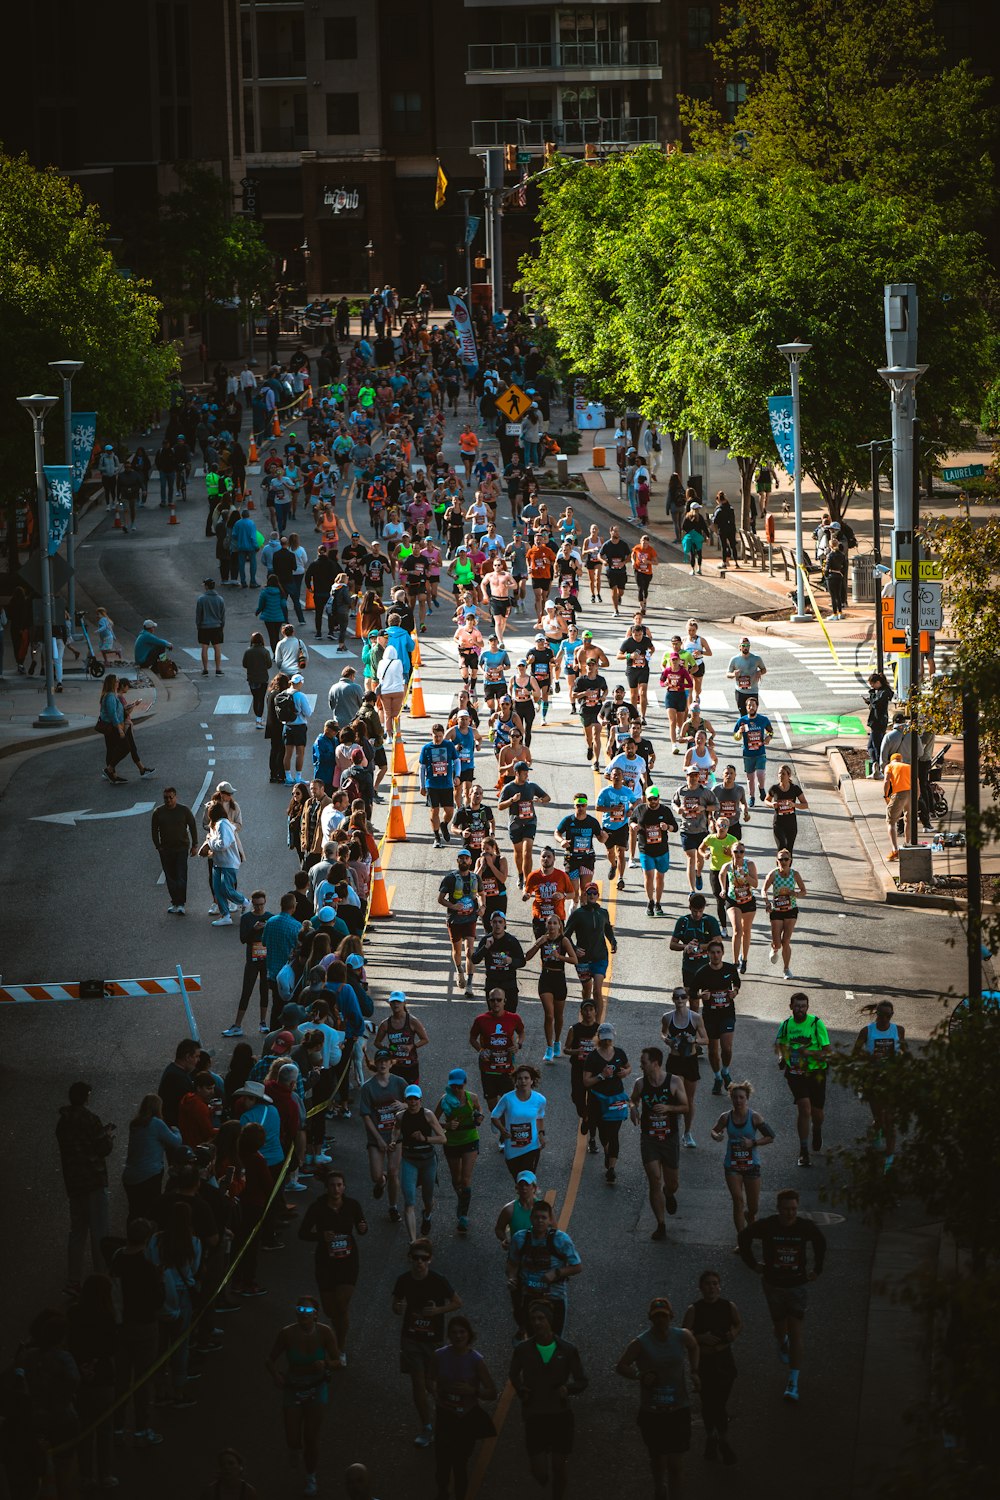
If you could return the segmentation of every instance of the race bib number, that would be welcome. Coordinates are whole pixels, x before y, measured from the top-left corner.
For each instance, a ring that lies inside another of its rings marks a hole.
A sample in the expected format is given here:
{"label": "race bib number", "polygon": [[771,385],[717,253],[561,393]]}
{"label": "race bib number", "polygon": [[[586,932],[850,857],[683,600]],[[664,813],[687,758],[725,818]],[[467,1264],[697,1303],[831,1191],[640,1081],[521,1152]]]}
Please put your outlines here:
{"label": "race bib number", "polygon": [[327,1235],[327,1247],[328,1255],[333,1259],[341,1259],[349,1257],[351,1250],[351,1240],[348,1235],[331,1233]]}
{"label": "race bib number", "polygon": [[773,902],[773,907],[775,911],[786,911],[790,909],[791,905],[791,898],[789,892],[783,892],[774,893]]}
{"label": "race bib number", "polygon": [[692,820],[698,817],[701,812],[702,806],[701,799],[685,797],[683,800],[683,808],[685,817]]}
{"label": "race bib number", "polygon": [[523,799],[518,802],[518,818],[522,821],[531,821],[534,817],[534,807],[532,799]]}
{"label": "race bib number", "polygon": [[776,1248],[775,1255],[775,1266],[785,1270],[797,1270],[799,1266],[799,1252],[797,1246],[793,1245],[784,1246],[779,1244]]}
{"label": "race bib number", "polygon": [[792,814],[795,809],[795,805],[794,801],[790,799],[781,798],[776,801],[776,814],[786,816]]}
{"label": "race bib number", "polygon": [[737,686],[739,690],[745,692],[750,689],[752,680],[750,676],[744,673],[738,673],[736,679]]}
{"label": "race bib number", "polygon": [[760,749],[763,743],[764,735],[762,729],[752,725],[747,727],[745,738],[746,748],[751,751],[756,751]]}
{"label": "race bib number", "polygon": [[262,941],[256,940],[251,943],[251,960],[257,962],[264,961],[267,955],[266,946]]}
{"label": "race bib number", "polygon": [[592,839],[589,833],[575,834],[572,841],[574,853],[581,854],[590,852],[592,847]]}
{"label": "race bib number", "polygon": [[382,1104],[377,1107],[377,1128],[380,1134],[388,1138],[392,1133],[394,1126],[396,1112],[392,1104]]}
{"label": "race bib number", "polygon": [[662,831],[659,825],[651,825],[646,830],[646,840],[647,846],[651,846],[658,845],[662,838]]}
{"label": "race bib number", "polygon": [[651,1393],[652,1405],[660,1410],[676,1406],[677,1397],[676,1388],[669,1384],[653,1386]]}
{"label": "race bib number", "polygon": [[752,1143],[747,1140],[739,1140],[731,1143],[730,1150],[730,1159],[732,1168],[737,1171],[746,1171],[752,1164]]}
{"label": "race bib number", "polygon": [[533,1135],[533,1127],[531,1122],[515,1122],[510,1125],[509,1131],[511,1144],[516,1147],[530,1147]]}
{"label": "race bib number", "polygon": [[448,774],[449,766],[447,760],[432,760],[431,773],[436,778],[445,778]]}

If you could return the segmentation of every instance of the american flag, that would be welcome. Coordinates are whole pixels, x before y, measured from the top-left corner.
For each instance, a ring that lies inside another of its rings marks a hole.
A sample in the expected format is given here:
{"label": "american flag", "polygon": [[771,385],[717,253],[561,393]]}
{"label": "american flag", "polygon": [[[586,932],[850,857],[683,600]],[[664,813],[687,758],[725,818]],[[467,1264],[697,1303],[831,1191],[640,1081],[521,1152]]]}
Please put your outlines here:
{"label": "american flag", "polygon": [[527,206],[527,195],[528,173],[527,168],[523,168],[521,180],[513,196],[513,201],[518,207],[523,208]]}

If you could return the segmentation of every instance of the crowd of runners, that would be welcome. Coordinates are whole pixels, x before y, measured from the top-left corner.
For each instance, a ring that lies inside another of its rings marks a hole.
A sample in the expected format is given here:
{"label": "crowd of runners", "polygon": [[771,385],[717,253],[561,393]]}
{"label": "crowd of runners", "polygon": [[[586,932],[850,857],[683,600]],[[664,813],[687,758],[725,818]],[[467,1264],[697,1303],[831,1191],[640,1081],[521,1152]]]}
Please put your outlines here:
{"label": "crowd of runners", "polygon": [[[290,1454],[304,1464],[304,1494],[318,1494],[323,1420],[352,1359],[351,1308],[375,1214],[398,1226],[400,1272],[390,1299],[416,1416],[415,1447],[432,1449],[438,1498],[466,1496],[475,1444],[496,1431],[489,1407],[507,1379],[521,1403],[529,1469],[556,1497],[567,1493],[575,1411],[584,1409],[589,1367],[612,1351],[619,1377],[638,1382],[638,1423],[658,1497],[680,1494],[693,1411],[701,1414],[705,1460],[736,1464],[727,1412],[748,1291],[743,1266],[760,1275],[786,1402],[799,1403],[808,1287],[824,1269],[825,1237],[799,1207],[787,1168],[809,1169],[822,1148],[830,1038],[822,1017],[794,982],[796,921],[810,894],[794,859],[799,818],[809,807],[792,765],[772,759],[765,662],[747,638],[720,660],[694,618],[676,635],[650,629],[648,591],[661,559],[647,534],[633,544],[545,499],[537,478],[554,396],[528,329],[479,321],[480,373],[467,376],[453,331],[386,309],[370,337],[324,348],[317,384],[278,437],[273,423],[303,366],[177,406],[157,456],[164,504],[185,503],[198,450],[207,474],[206,575],[196,617],[206,676],[228,638],[224,589],[257,589],[256,620],[241,662],[276,793],[270,816],[287,829],[290,858],[264,889],[240,890],[245,833],[237,787],[222,779],[204,808],[187,809],[168,785],[150,824],[174,917],[186,917],[204,869],[215,927],[237,927],[227,1059],[185,1038],[130,1121],[124,1176],[128,1215],[110,1224],[107,1162],[116,1140],[86,1082],[73,1085],[57,1133],[71,1215],[67,1308],[36,1317],[22,1361],[24,1413],[47,1445],[60,1495],[77,1482],[113,1488],[115,1443],[156,1447],[155,1405],[192,1406],[231,1312],[265,1297],[264,1272],[272,1254],[312,1246],[315,1289],[286,1310],[257,1302]],[[648,1323],[632,1338],[570,1336],[569,1283],[589,1269],[550,1199],[548,1101],[560,1090],[571,1098],[583,1156],[601,1156],[607,1186],[637,1167],[647,1180],[651,1240],[668,1242],[691,1152],[714,1152],[740,1259],[666,1295],[669,1261],[637,1292]],[[381,878],[379,833],[400,723],[407,721],[422,641],[451,653],[455,699],[411,753],[428,819],[412,818],[408,837],[429,841],[448,956],[435,977],[472,1001],[467,1045],[442,1058],[431,1015],[411,1012],[403,968],[386,987],[369,977],[367,906]],[[620,940],[610,907],[634,889],[660,961],[650,986],[664,1001],[637,1057],[620,1044],[609,971]],[[772,1040],[788,1089],[788,1116],[770,1121],[758,1112],[739,1046],[740,992],[769,964],[789,982],[788,1014]],[[464,1308],[478,1286],[509,1292],[513,1346],[483,1354]],[[559,711],[561,764],[578,764],[578,790],[553,822],[539,746]],[[360,652],[315,706],[304,685],[322,641]],[[887,1001],[858,1035],[858,1050],[881,1059],[906,1045]],[[532,402],[523,445],[497,416],[495,398],[514,380]],[[457,1286],[435,1265],[442,1237],[474,1240],[475,1260]],[[111,781],[129,730],[127,701],[110,693],[105,737]],[[226,1450],[210,1495],[252,1497],[237,1454]],[[148,619],[135,658],[159,671],[172,648]],[[485,1151],[503,1154],[510,1200],[477,1184]],[[732,682],[737,711],[702,714],[709,680]],[[893,1123],[873,1098],[873,1119],[892,1164]],[[362,1464],[345,1481],[356,1500],[372,1495]],[[717,1100],[695,1133],[699,1088]],[[795,1141],[780,1170],[765,1165],[782,1142]]]}

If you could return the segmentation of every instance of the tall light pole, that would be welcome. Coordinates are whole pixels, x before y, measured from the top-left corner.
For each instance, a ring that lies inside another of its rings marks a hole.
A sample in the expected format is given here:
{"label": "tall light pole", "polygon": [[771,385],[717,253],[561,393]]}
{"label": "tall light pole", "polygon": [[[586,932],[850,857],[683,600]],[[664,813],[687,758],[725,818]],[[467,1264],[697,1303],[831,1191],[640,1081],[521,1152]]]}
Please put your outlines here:
{"label": "tall light pole", "polygon": [[72,478],[74,466],[72,431],[72,401],[71,390],[73,377],[84,366],[82,361],[63,360],[49,362],[50,367],[59,374],[63,382],[63,395],[64,443],[65,463],[70,467],[73,506],[67,531],[67,562],[69,573],[67,588],[67,605],[71,622],[75,623],[76,616],[75,561],[75,541],[76,511],[75,507],[76,485]]}
{"label": "tall light pole", "polygon": [[465,296],[471,312],[472,261],[471,252],[471,237],[469,231],[471,202],[475,192],[471,189],[460,190],[458,196],[462,199],[464,211],[464,244],[465,266]]}
{"label": "tall light pole", "polygon": [[49,411],[58,401],[58,397],[36,394],[18,398],[19,403],[27,412],[33,423],[35,468],[40,544],[46,689],[46,706],[34,722],[34,727],[60,727],[66,723],[66,718],[54,704],[54,674],[51,563],[48,550],[49,534],[48,506],[44,472],[44,422]]}
{"label": "tall light pole", "polygon": [[[915,387],[928,365],[881,367],[878,372],[890,388],[892,405],[893,443],[894,514],[891,557],[895,579],[895,563],[902,557],[901,546],[907,546],[912,541],[913,521],[913,498],[920,480],[914,466],[918,462],[913,449],[913,432],[916,406]],[[901,657],[897,671],[897,695],[905,700],[909,694],[914,653]],[[911,579],[914,621],[917,617],[916,602],[919,594],[919,579]],[[916,644],[919,648],[919,631]]]}
{"label": "tall light pole", "polygon": [[801,361],[810,351],[813,345],[801,342],[791,342],[777,345],[778,352],[786,358],[790,370],[791,392],[793,412],[793,474],[796,576],[796,613],[792,619],[801,622],[806,621],[803,567],[804,559],[801,472],[801,445],[799,375]]}

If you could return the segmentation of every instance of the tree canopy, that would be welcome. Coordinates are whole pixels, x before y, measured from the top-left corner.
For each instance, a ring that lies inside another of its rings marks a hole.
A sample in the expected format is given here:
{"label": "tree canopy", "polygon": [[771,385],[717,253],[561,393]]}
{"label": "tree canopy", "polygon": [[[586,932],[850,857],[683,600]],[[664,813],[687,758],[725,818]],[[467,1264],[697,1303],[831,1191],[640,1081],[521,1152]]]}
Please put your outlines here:
{"label": "tree canopy", "polygon": [[973,230],[956,230],[931,207],[916,219],[909,204],[855,182],[832,181],[801,167],[774,177],[744,156],[719,153],[662,155],[653,149],[611,159],[595,167],[566,164],[543,185],[538,256],[523,266],[523,288],[545,308],[563,354],[609,400],[635,391],[646,414],[728,447],[743,469],[745,503],[754,465],[773,450],[766,401],[789,387],[787,371],[776,344],[800,338],[814,345],[802,373],[802,461],[836,516],[868,470],[858,446],[888,427],[888,393],[876,370],[884,361],[881,288],[886,281],[915,280],[921,291],[921,358],[931,366],[919,390],[922,423],[929,450],[944,451],[969,435],[968,423],[978,414],[993,348],[980,291],[988,278],[981,242]]}
{"label": "tree canopy", "polygon": [[[121,275],[105,242],[107,231],[94,206],[85,204],[79,189],[53,170],[38,171],[26,159],[0,155],[0,335],[10,398],[0,405],[0,463],[8,482],[7,503],[31,485],[34,470],[30,425],[12,397],[39,391],[61,395],[61,383],[47,363],[68,357],[85,362],[73,385],[74,408],[98,411],[99,430],[116,436],[145,421],[150,411],[162,403],[168,381],[177,364],[175,349],[159,342],[160,305],[147,283]],[[47,458],[54,463],[62,460],[62,423],[53,414],[46,427]]]}

